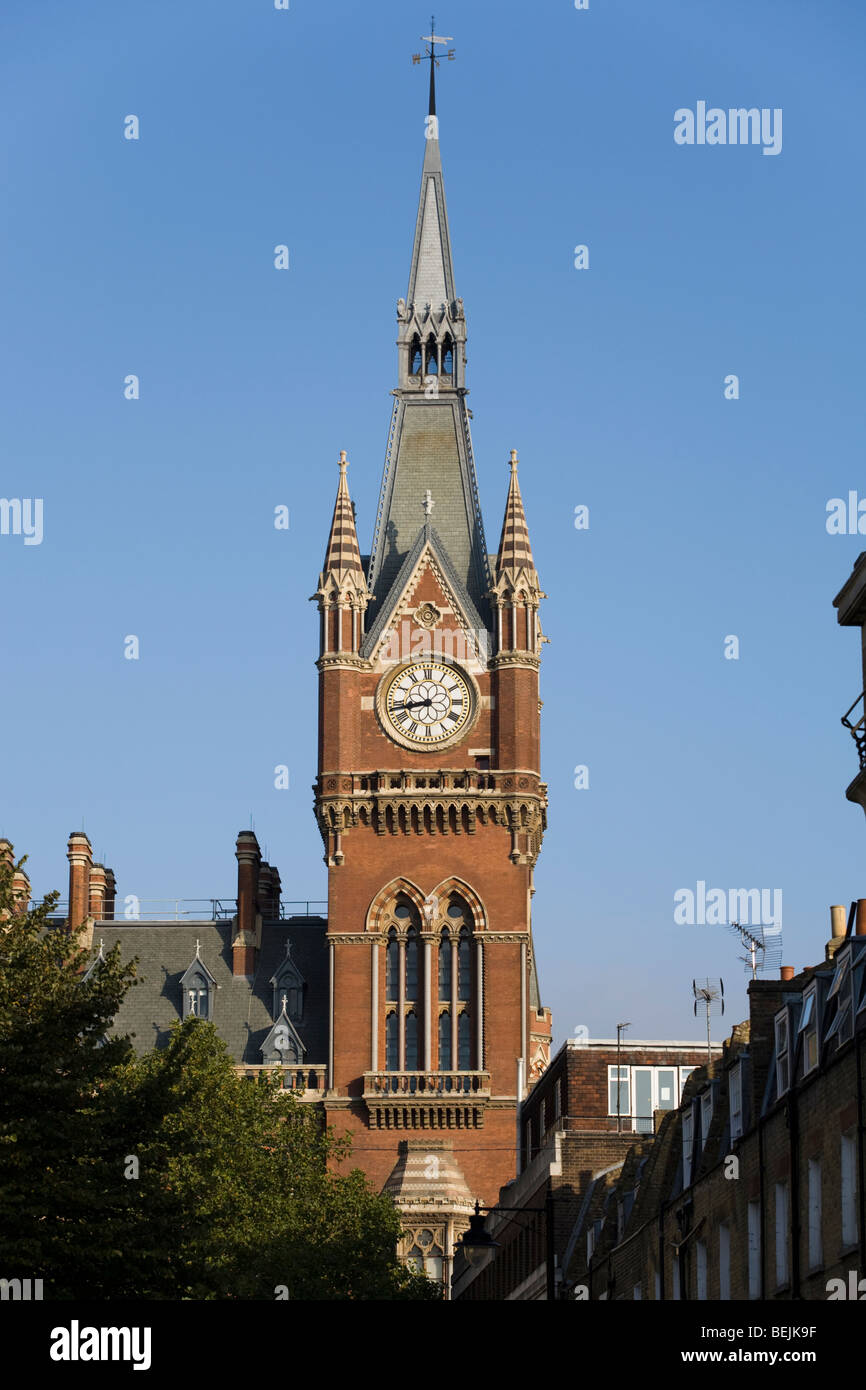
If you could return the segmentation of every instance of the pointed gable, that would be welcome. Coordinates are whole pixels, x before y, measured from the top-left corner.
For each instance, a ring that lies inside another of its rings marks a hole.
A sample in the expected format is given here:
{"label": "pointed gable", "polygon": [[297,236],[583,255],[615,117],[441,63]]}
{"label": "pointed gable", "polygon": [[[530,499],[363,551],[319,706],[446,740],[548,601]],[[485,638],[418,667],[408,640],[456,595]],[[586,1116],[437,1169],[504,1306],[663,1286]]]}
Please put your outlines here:
{"label": "pointed gable", "polygon": [[274,1025],[268,1033],[261,1046],[262,1061],[265,1065],[278,1064],[302,1064],[306,1049],[288,1014],[286,1000],[284,996],[281,1011]]}
{"label": "pointed gable", "polygon": [[[466,650],[477,653],[479,660],[486,661],[488,645],[488,630],[464,584],[456,571],[437,531],[428,523],[422,527],[389,592],[387,605],[381,607],[361,647],[361,655],[372,660],[376,659],[396,625],[404,618],[409,617],[422,598],[435,603],[440,601],[451,610],[452,624],[464,634]],[[418,593],[427,575],[431,575],[439,594]]]}

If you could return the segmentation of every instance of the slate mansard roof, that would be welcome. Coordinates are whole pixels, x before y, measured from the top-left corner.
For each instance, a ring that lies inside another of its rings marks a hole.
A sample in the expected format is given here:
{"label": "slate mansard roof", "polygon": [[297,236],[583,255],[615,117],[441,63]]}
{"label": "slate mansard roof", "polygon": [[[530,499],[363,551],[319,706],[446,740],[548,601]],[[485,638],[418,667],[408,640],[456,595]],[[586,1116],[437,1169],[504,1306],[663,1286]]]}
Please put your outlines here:
{"label": "slate mansard roof", "polygon": [[171,1024],[183,1017],[181,979],[194,959],[199,942],[199,957],[217,984],[209,1015],[236,1064],[262,1065],[261,1046],[276,1020],[272,979],[286,958],[286,943],[291,945],[291,960],[304,981],[302,1018],[293,1024],[304,1045],[304,1064],[325,1064],[328,1056],[329,983],[325,917],[296,917],[262,924],[262,942],[253,979],[232,977],[232,938],[237,926],[230,920],[189,923],[96,922],[93,941],[104,940],[106,951],[118,940],[123,961],[138,957],[137,973],[142,983],[130,989],[115,1019],[114,1032],[131,1035],[138,1054],[167,1044]]}

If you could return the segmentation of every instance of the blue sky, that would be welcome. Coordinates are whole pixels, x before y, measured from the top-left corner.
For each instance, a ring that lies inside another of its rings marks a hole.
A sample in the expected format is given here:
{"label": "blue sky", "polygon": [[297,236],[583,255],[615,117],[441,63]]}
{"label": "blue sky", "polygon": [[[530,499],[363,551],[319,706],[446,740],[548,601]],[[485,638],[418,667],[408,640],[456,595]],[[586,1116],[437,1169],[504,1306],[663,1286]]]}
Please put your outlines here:
{"label": "blue sky", "polygon": [[[674,924],[674,893],[704,880],[707,886],[782,889],[785,961],[799,968],[820,958],[832,904],[865,894],[863,813],[843,798],[857,758],[839,719],[861,688],[857,634],[837,628],[831,601],[866,541],[826,533],[827,500],[865,487],[862,426],[864,11],[854,0],[624,3],[463,3],[436,13],[459,56],[439,72],[440,131],[458,291],[465,299],[474,444],[489,549],[499,536],[510,448],[516,448],[535,557],[544,587],[543,769],[550,787],[550,826],[537,871],[534,926],[543,994],[560,1040],[580,1024],[605,1037],[627,1019],[636,1038],[701,1035],[692,1015],[691,977],[724,976],[731,1023],[746,1015],[744,971],[723,929]],[[4,743],[0,827],[28,855],[35,889],[66,888],[65,838],[82,825],[126,892],[149,898],[234,895],[234,835],[252,819],[291,899],[324,898],[326,874],[310,804],[315,755],[317,621],[311,595],[322,560],[342,447],[348,450],[362,546],[369,547],[396,371],[394,304],[405,291],[423,148],[426,76],[409,62],[430,22],[424,7],[297,0],[278,13],[269,0],[31,5],[11,0],[1,21],[4,114],[2,496],[44,499],[42,545],[0,535]],[[674,110],[707,105],[783,109],[783,151],[674,144]],[[290,270],[274,271],[275,244],[290,246]],[[290,790],[273,789],[275,764],[290,766]],[[290,530],[273,530],[273,507],[290,507]],[[125,635],[140,637],[140,661],[123,659]],[[140,376],[140,400],[123,399],[126,374]],[[590,269],[574,270],[574,245],[589,245]],[[122,138],[127,114],[139,115],[140,140]],[[577,504],[591,508],[587,532],[572,525]],[[723,398],[728,373],[740,377],[740,399]],[[740,660],[723,658],[727,635],[739,636]],[[573,788],[575,765],[589,767],[589,789]]]}

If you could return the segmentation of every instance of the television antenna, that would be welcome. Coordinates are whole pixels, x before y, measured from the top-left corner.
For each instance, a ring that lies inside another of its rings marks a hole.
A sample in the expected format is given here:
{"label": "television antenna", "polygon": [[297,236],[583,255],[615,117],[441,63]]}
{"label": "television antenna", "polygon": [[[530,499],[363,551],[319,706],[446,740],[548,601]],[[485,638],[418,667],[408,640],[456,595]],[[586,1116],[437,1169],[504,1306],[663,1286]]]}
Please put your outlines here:
{"label": "television antenna", "polygon": [[707,1035],[707,1060],[709,1065],[712,1060],[711,1031],[711,1017],[724,1015],[724,988],[722,979],[714,980],[706,979],[700,983],[693,979],[694,1013],[697,1018],[700,1006],[705,1010]]}
{"label": "television antenna", "polygon": [[738,936],[746,952],[738,958],[744,961],[746,969],[751,971],[752,979],[756,979],[759,971],[775,968],[781,964],[781,940],[768,942],[763,927],[759,925],[749,928],[738,922],[731,922],[727,928]]}

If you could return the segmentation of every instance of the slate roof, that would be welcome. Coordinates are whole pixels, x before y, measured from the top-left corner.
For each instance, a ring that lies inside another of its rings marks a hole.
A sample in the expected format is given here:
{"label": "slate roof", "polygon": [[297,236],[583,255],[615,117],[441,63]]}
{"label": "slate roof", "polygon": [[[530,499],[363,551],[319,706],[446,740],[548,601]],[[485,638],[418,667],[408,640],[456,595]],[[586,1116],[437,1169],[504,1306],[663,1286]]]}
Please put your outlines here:
{"label": "slate roof", "polygon": [[253,980],[235,979],[232,974],[232,920],[154,923],[106,921],[95,923],[94,938],[103,937],[106,951],[119,940],[123,961],[139,957],[137,972],[142,982],[130,989],[115,1020],[114,1032],[134,1034],[132,1041],[139,1054],[167,1043],[171,1024],[182,1017],[181,979],[195,956],[197,940],[200,944],[200,958],[218,985],[210,1016],[236,1064],[262,1065],[261,1046],[275,1022],[272,978],[285,958],[287,940],[291,943],[292,961],[305,981],[303,1018],[294,1025],[306,1048],[304,1060],[308,1065],[326,1064],[328,1055],[329,988],[326,919],[319,917],[297,917],[262,924],[262,945]]}

